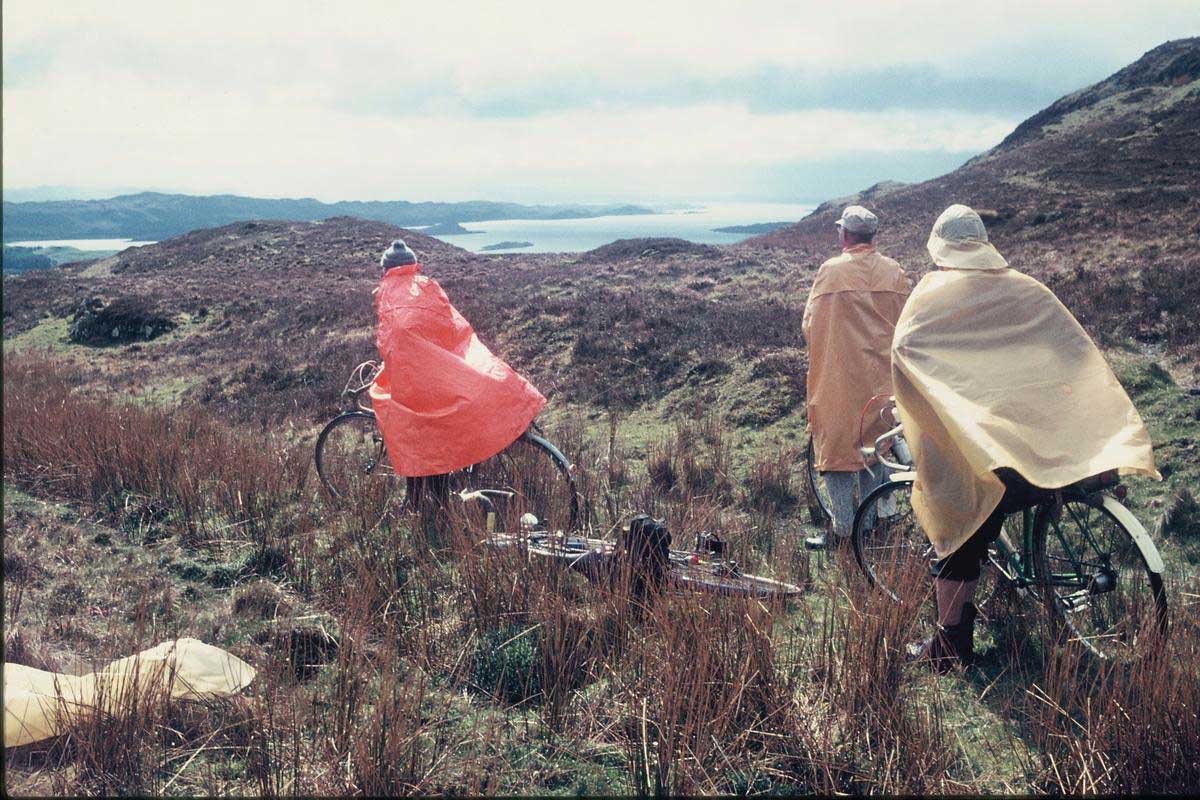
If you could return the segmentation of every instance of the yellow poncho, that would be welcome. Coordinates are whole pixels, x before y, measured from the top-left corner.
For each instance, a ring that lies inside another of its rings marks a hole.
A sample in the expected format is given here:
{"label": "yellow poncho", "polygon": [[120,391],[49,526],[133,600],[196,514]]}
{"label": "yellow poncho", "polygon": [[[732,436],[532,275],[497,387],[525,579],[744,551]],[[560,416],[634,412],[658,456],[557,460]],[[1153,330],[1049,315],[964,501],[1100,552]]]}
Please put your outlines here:
{"label": "yellow poncho", "polygon": [[1005,488],[992,471],[1001,467],[1012,468],[1038,487],[1057,488],[1113,468],[1157,477],[1149,436],[1138,413],[1094,343],[1068,310],[1039,281],[1010,269],[969,266],[928,274],[914,289],[897,323],[892,350],[892,377],[894,390],[918,476],[913,491],[914,512],[941,558],[951,553],[970,537],[999,503]]}
{"label": "yellow poncho", "polygon": [[180,638],[114,662],[98,672],[80,676],[49,672],[22,665],[5,663],[3,668],[4,690],[4,744],[5,748],[39,741],[63,733],[71,723],[98,712],[115,715],[127,714],[135,704],[151,702],[167,697],[175,699],[202,699],[232,695],[249,684],[255,676],[254,669],[228,652],[190,638]]}
{"label": "yellow poncho", "polygon": [[[912,285],[896,261],[878,253],[869,245],[855,245],[823,264],[816,275],[803,315],[802,328],[809,349],[810,363],[807,375],[808,422],[815,446],[816,468],[822,471],[858,471],[864,467],[859,438],[860,413],[872,396],[890,393],[889,351],[895,324]],[[868,442],[886,429],[876,414],[868,419],[864,435]]]}

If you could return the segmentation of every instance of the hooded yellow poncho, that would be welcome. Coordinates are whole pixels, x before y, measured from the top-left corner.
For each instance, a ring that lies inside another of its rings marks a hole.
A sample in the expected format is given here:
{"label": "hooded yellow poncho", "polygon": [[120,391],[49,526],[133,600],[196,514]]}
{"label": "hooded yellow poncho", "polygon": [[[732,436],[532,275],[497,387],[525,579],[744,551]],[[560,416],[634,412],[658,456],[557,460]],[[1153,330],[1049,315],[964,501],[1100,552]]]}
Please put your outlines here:
{"label": "hooded yellow poncho", "polygon": [[992,470],[1011,467],[1036,486],[1058,488],[1111,469],[1160,477],[1155,469],[1150,439],[1140,416],[1092,340],[1052,292],[1035,279],[1002,266],[1006,263],[987,242],[960,242],[949,248],[935,236],[929,247],[939,265],[951,268],[927,275],[913,291],[897,323],[892,350],[892,382],[917,474],[912,502],[917,517],[940,558],[953,552],[980,527],[1000,501],[1005,489]]}

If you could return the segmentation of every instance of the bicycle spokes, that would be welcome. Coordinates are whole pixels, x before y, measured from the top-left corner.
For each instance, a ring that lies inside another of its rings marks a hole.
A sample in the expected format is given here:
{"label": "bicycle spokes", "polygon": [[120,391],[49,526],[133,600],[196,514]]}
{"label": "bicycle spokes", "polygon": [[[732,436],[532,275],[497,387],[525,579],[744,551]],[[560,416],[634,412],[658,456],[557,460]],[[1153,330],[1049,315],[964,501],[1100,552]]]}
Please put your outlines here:
{"label": "bicycle spokes", "polygon": [[1118,519],[1098,504],[1082,498],[1066,500],[1058,513],[1044,512],[1040,523],[1040,577],[1052,606],[1050,610],[1059,616],[1069,630],[1069,639],[1104,657],[1121,657],[1136,654],[1165,624],[1165,602],[1160,577],[1149,571],[1131,534]]}

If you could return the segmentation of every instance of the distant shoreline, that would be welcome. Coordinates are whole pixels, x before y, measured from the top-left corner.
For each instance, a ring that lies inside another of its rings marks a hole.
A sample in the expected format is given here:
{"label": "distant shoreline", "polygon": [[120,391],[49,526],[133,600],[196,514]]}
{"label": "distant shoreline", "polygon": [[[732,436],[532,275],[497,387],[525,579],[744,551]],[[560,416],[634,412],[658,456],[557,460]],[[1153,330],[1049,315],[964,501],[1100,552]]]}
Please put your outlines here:
{"label": "distant shoreline", "polygon": [[[490,220],[566,220],[602,217],[657,214],[654,210],[630,204],[553,204],[533,205],[493,201],[439,202],[381,201],[340,201],[328,204],[311,198],[276,199],[226,195],[207,196],[145,192],[102,200],[3,202],[3,232],[5,241],[131,238],[158,241],[199,229],[219,227],[233,223],[272,220],[311,222],[347,216],[409,228],[450,225]],[[464,228],[455,233],[475,233]]]}
{"label": "distant shoreline", "polygon": [[784,222],[769,222],[721,227],[711,229],[715,232],[721,233],[742,234],[759,234],[768,233],[795,224],[795,221],[786,221]]}

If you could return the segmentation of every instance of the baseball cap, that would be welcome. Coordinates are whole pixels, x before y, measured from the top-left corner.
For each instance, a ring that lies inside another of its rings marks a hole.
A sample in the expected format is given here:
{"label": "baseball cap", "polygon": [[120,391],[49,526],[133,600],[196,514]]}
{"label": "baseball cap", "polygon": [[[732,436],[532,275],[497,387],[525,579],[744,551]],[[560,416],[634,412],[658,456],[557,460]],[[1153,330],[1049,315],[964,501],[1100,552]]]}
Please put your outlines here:
{"label": "baseball cap", "polygon": [[866,208],[858,205],[851,205],[844,209],[840,218],[835,224],[849,232],[859,234],[874,234],[878,227],[878,217]]}

